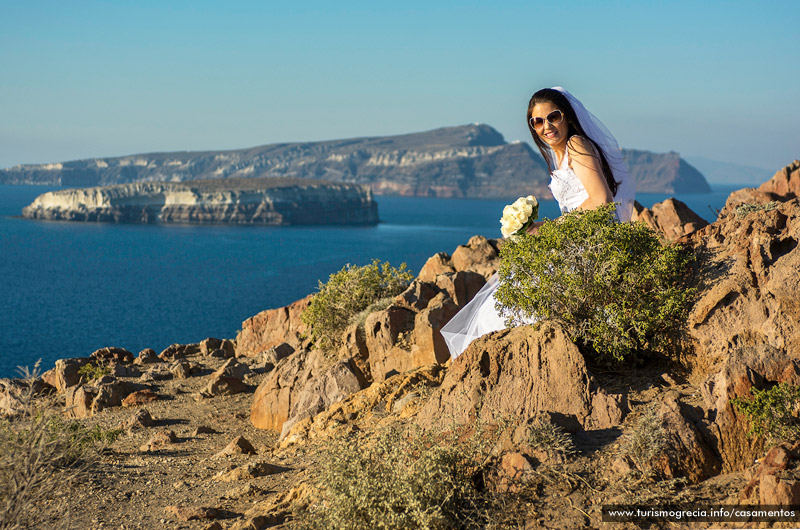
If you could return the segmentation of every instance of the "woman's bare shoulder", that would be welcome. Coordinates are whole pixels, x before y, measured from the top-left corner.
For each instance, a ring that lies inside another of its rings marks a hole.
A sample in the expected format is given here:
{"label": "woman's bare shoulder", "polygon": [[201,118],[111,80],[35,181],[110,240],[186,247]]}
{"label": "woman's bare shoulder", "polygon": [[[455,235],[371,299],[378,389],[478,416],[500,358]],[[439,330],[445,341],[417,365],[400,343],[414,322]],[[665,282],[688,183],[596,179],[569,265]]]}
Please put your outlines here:
{"label": "woman's bare shoulder", "polygon": [[582,136],[578,135],[573,135],[568,140],[566,145],[570,156],[572,158],[584,156],[598,157],[598,152],[593,142]]}

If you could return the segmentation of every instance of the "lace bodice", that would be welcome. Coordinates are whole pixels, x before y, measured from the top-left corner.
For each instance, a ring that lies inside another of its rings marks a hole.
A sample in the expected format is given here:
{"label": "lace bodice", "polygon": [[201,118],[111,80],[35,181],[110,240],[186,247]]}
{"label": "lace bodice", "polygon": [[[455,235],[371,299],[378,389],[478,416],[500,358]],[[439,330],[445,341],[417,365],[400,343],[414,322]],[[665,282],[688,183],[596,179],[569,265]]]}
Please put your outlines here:
{"label": "lace bodice", "polygon": [[561,212],[565,213],[575,209],[590,197],[580,181],[570,166],[567,152],[565,151],[562,161],[559,167],[551,173],[551,180],[549,187],[560,208]]}

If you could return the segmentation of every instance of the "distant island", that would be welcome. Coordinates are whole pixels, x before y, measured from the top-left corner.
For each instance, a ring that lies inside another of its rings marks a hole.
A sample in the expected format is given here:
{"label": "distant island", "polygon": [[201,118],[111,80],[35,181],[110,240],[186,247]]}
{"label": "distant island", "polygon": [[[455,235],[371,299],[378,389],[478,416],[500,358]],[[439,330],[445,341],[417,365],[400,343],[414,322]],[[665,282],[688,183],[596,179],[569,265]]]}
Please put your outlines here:
{"label": "distant island", "polygon": [[345,183],[336,183],[306,179],[262,178],[203,179],[190,182],[144,182],[54,191],[42,194],[22,211],[23,217],[32,219],[129,223],[250,224],[282,226],[330,224],[343,225],[369,225],[378,223],[377,205],[368,186]]}
{"label": "distant island", "polygon": [[[317,179],[366,185],[376,194],[452,198],[502,198],[532,194],[545,198],[550,197],[548,170],[539,153],[523,142],[506,142],[498,131],[486,124],[471,124],[396,136],[373,137],[301,143],[279,143],[245,149],[221,151],[155,153],[44,164],[20,165],[0,171],[0,183],[75,186],[91,186],[154,181],[172,182],[211,179],[286,178]],[[640,192],[685,193],[706,193],[712,191],[703,175],[674,152],[662,154],[636,150],[623,150]]]}

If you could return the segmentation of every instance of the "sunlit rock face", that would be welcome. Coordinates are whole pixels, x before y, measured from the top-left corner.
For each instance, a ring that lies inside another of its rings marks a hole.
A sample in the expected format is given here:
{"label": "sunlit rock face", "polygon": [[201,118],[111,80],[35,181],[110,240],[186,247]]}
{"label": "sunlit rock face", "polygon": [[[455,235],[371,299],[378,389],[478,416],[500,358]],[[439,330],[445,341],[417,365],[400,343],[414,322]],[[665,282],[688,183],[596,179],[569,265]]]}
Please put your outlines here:
{"label": "sunlit rock face", "polygon": [[369,188],[358,185],[307,180],[262,178],[258,179],[224,179],[187,182],[145,182],[99,187],[53,191],[41,195],[22,211],[23,216],[32,219],[132,223],[191,223],[196,224],[217,223],[279,225],[340,224],[373,224],[378,222],[377,205]]}

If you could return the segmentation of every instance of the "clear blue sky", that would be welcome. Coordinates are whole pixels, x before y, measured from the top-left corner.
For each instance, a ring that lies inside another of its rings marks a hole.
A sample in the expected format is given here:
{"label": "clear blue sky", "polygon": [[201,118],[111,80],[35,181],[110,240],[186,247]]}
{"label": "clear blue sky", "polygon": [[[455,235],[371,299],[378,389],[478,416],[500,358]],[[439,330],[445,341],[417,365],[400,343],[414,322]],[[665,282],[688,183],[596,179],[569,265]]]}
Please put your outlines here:
{"label": "clear blue sky", "polygon": [[424,1],[382,2],[157,1],[117,2],[0,0],[0,166],[159,151],[241,148],[269,143],[405,133],[473,122],[489,123],[511,140],[529,140],[523,117],[528,98],[537,88],[559,84],[569,89],[606,123],[624,147],[693,155],[776,170],[800,155],[800,1],[592,1],[446,2]]}

